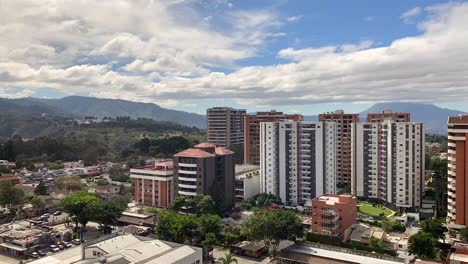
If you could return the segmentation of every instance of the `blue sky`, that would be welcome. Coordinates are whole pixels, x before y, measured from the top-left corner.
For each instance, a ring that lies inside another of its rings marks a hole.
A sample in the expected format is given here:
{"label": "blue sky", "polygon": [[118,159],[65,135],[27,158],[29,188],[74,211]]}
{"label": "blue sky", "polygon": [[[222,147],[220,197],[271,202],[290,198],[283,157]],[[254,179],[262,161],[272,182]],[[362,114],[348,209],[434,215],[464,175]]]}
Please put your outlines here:
{"label": "blue sky", "polygon": [[468,111],[468,100],[467,62],[461,58],[468,54],[466,44],[468,33],[465,16],[468,6],[465,2],[421,1],[288,1],[284,0],[240,1],[215,0],[167,1],[123,1],[121,5],[106,3],[62,1],[49,0],[56,8],[52,15],[42,3],[20,0],[5,4],[0,13],[5,22],[0,42],[0,96],[13,98],[27,96],[57,98],[69,95],[82,95],[156,103],[164,107],[200,113],[213,106],[233,106],[251,111],[272,109],[308,115],[339,109],[357,113],[377,102],[392,101],[408,101],[435,103],[440,106]]}

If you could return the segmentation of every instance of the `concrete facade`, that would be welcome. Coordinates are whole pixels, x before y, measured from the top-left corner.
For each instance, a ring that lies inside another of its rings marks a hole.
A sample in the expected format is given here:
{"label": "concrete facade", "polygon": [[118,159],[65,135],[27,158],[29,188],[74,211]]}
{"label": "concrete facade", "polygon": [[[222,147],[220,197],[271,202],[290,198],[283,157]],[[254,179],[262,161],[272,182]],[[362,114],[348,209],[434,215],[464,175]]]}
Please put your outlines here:
{"label": "concrete facade", "polygon": [[239,144],[244,144],[244,117],[247,111],[243,109],[237,109],[226,107],[215,107],[207,109],[207,142],[213,144],[217,146],[226,147]]}
{"label": "concrete facade", "polygon": [[207,195],[211,195],[213,199],[220,199],[223,203],[225,208],[231,208],[234,204],[234,181],[235,177],[234,152],[222,147],[217,147],[213,144],[203,143],[192,148],[185,150],[174,155],[174,180],[173,191],[175,196],[185,195],[190,196],[195,196],[199,194]]}
{"label": "concrete facade", "polygon": [[337,183],[342,184],[351,184],[351,125],[354,123],[359,122],[359,114],[345,114],[343,110],[337,110],[337,111],[330,113],[319,114],[319,121],[331,121],[336,122],[337,126],[338,137],[337,148]]}
{"label": "concrete facade", "polygon": [[248,164],[259,165],[260,163],[260,123],[265,122],[271,122],[291,120],[294,121],[302,121],[304,116],[297,114],[289,115],[282,112],[278,112],[274,110],[267,112],[258,112],[255,114],[245,115],[244,124],[245,131],[244,158],[244,163]]}
{"label": "concrete facade", "polygon": [[281,122],[265,122],[260,124],[260,183],[261,191],[279,196],[286,205],[294,206],[305,205],[312,199],[325,193],[336,193],[336,143],[337,135],[336,124],[332,122],[303,122],[283,121]]}
{"label": "concrete facade", "polygon": [[424,187],[425,152],[424,147],[425,138],[424,127],[422,123],[416,123],[387,121],[383,123],[355,123],[352,127],[352,193],[358,197],[378,199],[398,207],[408,208],[421,206],[422,198]]}
{"label": "concrete facade", "polygon": [[131,169],[130,172],[130,177],[134,179],[134,184],[135,188],[134,198],[137,204],[141,204],[154,207],[167,208],[174,198],[172,187],[173,189],[173,161],[161,160],[160,161],[156,161],[154,165]]}
{"label": "concrete facade", "polygon": [[345,230],[356,223],[357,215],[357,198],[350,195],[340,195],[326,194],[312,199],[312,232],[335,236],[342,236]]}

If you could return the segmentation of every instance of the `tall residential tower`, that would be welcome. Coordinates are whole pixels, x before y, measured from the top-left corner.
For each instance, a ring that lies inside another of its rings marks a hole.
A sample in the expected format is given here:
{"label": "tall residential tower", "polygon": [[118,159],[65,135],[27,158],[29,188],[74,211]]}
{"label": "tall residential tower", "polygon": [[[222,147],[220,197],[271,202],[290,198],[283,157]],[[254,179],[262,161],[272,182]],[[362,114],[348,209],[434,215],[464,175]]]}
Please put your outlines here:
{"label": "tall residential tower", "polygon": [[424,190],[425,168],[424,164],[425,160],[424,149],[425,137],[423,124],[417,123],[386,121],[382,123],[375,122],[373,123],[355,123],[352,127],[352,193],[358,197],[378,199],[402,208],[420,207]]}
{"label": "tall residential tower", "polygon": [[279,112],[273,110],[268,112],[258,112],[255,114],[251,114],[245,115],[245,123],[244,121],[245,130],[244,159],[244,163],[248,164],[259,165],[260,163],[260,123],[265,122],[271,122],[291,120],[296,121],[303,121],[303,115],[294,114],[290,115]]}
{"label": "tall residential tower", "polygon": [[264,122],[260,124],[260,184],[262,192],[275,194],[280,197],[285,204],[293,206],[304,205],[312,199],[325,193],[332,194],[336,192],[336,147],[337,131],[335,122],[303,122],[282,121],[278,122]]}
{"label": "tall residential tower", "polygon": [[233,145],[244,144],[244,115],[246,114],[246,110],[230,108],[228,107],[215,107],[207,109],[207,142],[213,144],[217,146],[225,147],[229,147]]}
{"label": "tall residential tower", "polygon": [[468,136],[468,115],[463,116],[453,117],[449,117],[448,122],[448,203],[447,222],[449,223],[468,226],[468,144],[467,140]]}
{"label": "tall residential tower", "polygon": [[337,183],[346,184],[351,184],[351,127],[353,123],[359,122],[359,114],[345,114],[343,110],[337,110],[337,111],[330,113],[319,114],[319,121],[331,121],[336,122],[337,126],[338,137],[337,148]]}

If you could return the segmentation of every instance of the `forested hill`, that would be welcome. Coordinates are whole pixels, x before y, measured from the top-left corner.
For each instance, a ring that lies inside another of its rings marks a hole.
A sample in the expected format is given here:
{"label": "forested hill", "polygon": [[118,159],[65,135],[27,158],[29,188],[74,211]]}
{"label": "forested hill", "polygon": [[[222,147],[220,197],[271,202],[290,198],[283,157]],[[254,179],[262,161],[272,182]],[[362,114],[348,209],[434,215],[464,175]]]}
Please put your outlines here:
{"label": "forested hill", "polygon": [[21,98],[23,99],[16,99],[20,101],[32,102],[53,108],[65,113],[82,117],[87,116],[93,116],[99,118],[107,117],[128,116],[132,118],[146,118],[158,121],[168,121],[191,127],[206,128],[206,122],[205,116],[193,113],[168,109],[164,108],[152,103],[147,103],[135,102],[118,99],[106,99],[90,97],[74,96],[70,96],[58,99]]}

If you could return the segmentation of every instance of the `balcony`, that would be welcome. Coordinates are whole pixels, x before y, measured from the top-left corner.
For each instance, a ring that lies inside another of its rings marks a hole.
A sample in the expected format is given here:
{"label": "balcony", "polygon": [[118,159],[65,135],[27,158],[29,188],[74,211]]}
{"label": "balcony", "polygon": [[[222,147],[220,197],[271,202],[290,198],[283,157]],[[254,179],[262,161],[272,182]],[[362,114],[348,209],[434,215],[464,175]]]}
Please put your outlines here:
{"label": "balcony", "polygon": [[198,187],[195,185],[182,184],[178,184],[179,187],[184,188],[195,189]]}
{"label": "balcony", "polygon": [[179,171],[178,169],[179,174],[187,174],[196,175],[197,173],[197,171],[192,171],[179,169]]}
{"label": "balcony", "polygon": [[187,181],[196,182],[197,180],[197,178],[180,177],[177,178],[181,181]]}
{"label": "balcony", "polygon": [[197,166],[197,164],[182,163],[178,163],[178,166],[181,167],[185,167],[196,168]]}
{"label": "balcony", "polygon": [[198,193],[194,192],[180,191],[179,189],[178,194],[181,195],[196,196],[197,194]]}

